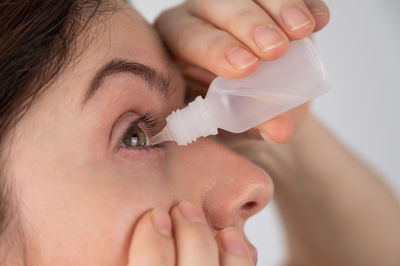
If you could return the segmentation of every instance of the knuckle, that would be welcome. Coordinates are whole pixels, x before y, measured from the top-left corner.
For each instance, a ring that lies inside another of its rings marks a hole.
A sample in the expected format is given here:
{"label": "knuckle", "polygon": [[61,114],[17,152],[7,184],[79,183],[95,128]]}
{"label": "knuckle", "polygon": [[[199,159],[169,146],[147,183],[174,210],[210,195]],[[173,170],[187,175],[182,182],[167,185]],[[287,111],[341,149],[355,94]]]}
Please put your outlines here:
{"label": "knuckle", "polygon": [[205,50],[205,55],[204,53],[205,58],[214,58],[217,54],[221,54],[220,53],[223,48],[227,43],[227,39],[226,36],[218,34],[218,35],[213,36]]}
{"label": "knuckle", "polygon": [[235,18],[235,19],[239,20],[243,20],[259,15],[259,14],[255,9],[246,7],[243,7],[236,11]]}
{"label": "knuckle", "polygon": [[213,4],[215,4],[215,0],[197,0],[197,5],[199,9],[200,13],[204,14],[206,17],[212,9]]}
{"label": "knuckle", "polygon": [[178,12],[180,11],[180,7],[178,6],[176,7],[164,10],[158,15],[154,22],[154,25],[157,27],[162,25],[166,23],[171,20],[171,18],[175,17]]}
{"label": "knuckle", "polygon": [[206,17],[206,19],[209,15],[213,15],[213,8],[216,3],[216,1],[214,0],[189,0],[186,2],[190,11],[201,16],[202,17]]}
{"label": "knuckle", "polygon": [[242,7],[235,11],[233,15],[228,17],[227,20],[226,24],[229,25],[230,28],[235,28],[239,25],[244,23],[245,22],[251,21],[255,18],[259,17],[260,14],[255,9],[247,7]]}
{"label": "knuckle", "polygon": [[191,23],[183,28],[182,33],[181,31],[180,36],[178,39],[177,45],[179,50],[177,51],[185,51],[190,50],[190,45],[192,44],[192,40],[197,39],[199,35],[199,33],[206,24],[206,22],[200,20],[193,23]]}

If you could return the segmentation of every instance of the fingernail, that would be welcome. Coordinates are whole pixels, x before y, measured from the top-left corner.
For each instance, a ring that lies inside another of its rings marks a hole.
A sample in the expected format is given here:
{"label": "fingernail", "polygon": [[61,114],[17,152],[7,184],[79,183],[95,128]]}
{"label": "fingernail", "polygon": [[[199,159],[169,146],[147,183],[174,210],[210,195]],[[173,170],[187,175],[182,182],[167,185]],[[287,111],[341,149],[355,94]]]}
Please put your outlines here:
{"label": "fingernail", "polygon": [[225,252],[230,253],[234,255],[248,256],[248,253],[246,245],[241,235],[236,229],[232,228],[227,228],[220,232],[220,238],[222,246]]}
{"label": "fingernail", "polygon": [[184,201],[179,204],[179,208],[183,216],[190,221],[195,222],[205,223],[206,222],[203,214],[201,209],[197,206],[189,202],[185,201]]}
{"label": "fingernail", "polygon": [[312,10],[309,12],[311,12],[313,16],[324,16],[329,17],[329,13],[325,11]]}
{"label": "fingernail", "polygon": [[295,6],[287,6],[282,10],[281,14],[285,23],[287,24],[290,29],[290,31],[294,31],[299,29],[311,23],[311,21],[301,9]]}
{"label": "fingernail", "polygon": [[260,26],[255,29],[253,33],[253,37],[255,42],[260,49],[264,52],[266,52],[284,44],[285,42],[279,33],[274,29],[268,26]]}
{"label": "fingernail", "polygon": [[259,133],[262,138],[266,141],[272,144],[277,144],[276,142],[272,141],[270,137],[263,131],[260,130]]}
{"label": "fingernail", "polygon": [[244,69],[254,64],[258,61],[258,58],[251,53],[245,49],[241,47],[236,47],[229,50],[226,54],[226,56],[231,65],[237,69],[240,70]]}
{"label": "fingernail", "polygon": [[168,213],[161,209],[157,208],[152,211],[152,217],[153,223],[156,229],[163,235],[170,237],[172,234],[172,225],[170,217]]}

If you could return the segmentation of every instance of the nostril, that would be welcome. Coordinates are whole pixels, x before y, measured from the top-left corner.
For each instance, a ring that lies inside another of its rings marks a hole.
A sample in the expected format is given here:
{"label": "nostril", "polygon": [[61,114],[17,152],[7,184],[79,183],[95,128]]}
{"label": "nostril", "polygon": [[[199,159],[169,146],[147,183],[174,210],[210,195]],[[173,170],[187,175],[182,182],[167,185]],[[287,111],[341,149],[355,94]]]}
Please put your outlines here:
{"label": "nostril", "polygon": [[248,202],[242,206],[242,209],[246,210],[250,210],[254,209],[257,205],[258,204],[254,201],[250,201],[252,202]]}

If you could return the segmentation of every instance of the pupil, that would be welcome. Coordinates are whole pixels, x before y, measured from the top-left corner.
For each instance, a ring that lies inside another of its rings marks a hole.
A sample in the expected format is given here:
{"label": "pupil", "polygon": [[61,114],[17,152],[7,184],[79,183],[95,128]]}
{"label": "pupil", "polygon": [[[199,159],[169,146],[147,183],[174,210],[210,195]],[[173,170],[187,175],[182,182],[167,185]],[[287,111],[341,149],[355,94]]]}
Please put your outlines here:
{"label": "pupil", "polygon": [[144,132],[137,126],[130,128],[128,135],[127,133],[125,137],[123,140],[123,142],[126,146],[131,147],[145,146],[146,144],[146,137]]}
{"label": "pupil", "polygon": [[131,140],[131,145],[133,146],[137,146],[138,144],[138,134],[134,133],[133,135],[132,133]]}

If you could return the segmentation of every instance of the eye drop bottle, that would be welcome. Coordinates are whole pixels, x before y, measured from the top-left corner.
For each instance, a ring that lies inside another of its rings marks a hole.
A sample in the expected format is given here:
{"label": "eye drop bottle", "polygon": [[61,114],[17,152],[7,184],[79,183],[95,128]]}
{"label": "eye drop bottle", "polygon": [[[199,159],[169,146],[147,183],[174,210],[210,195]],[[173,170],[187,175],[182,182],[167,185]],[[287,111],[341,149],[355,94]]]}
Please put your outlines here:
{"label": "eye drop bottle", "polygon": [[240,133],[250,129],[280,114],[290,110],[328,91],[329,87],[329,80],[316,50],[310,39],[305,39],[291,42],[289,50],[283,57],[272,61],[261,61],[258,69],[252,74],[246,77],[237,79],[218,77],[212,82],[205,98],[199,96],[185,107],[173,112],[166,118],[168,124],[160,133],[151,138],[151,143],[156,144],[167,141],[174,141],[179,145],[186,145],[201,137],[218,134],[218,128],[235,133]]}

